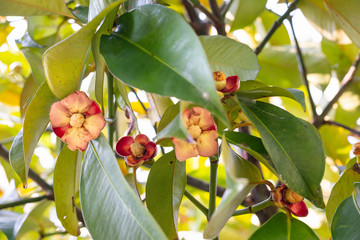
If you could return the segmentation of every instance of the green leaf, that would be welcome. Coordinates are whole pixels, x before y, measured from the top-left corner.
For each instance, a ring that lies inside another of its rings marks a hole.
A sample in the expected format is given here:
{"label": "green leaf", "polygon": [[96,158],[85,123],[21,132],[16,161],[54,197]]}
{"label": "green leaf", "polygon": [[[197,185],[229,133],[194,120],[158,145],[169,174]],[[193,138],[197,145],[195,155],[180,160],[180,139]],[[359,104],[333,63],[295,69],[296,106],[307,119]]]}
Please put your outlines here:
{"label": "green leaf", "polygon": [[332,18],[338,23],[350,39],[360,48],[360,22],[358,16],[360,10],[360,6],[357,0],[349,0],[345,1],[337,0],[323,0],[327,10]]}
{"label": "green leaf", "polygon": [[357,223],[360,223],[360,215],[355,206],[352,196],[351,196],[342,201],[337,209],[332,220],[331,229],[331,236],[333,240],[337,240],[348,239],[355,240],[360,238],[360,230]]}
{"label": "green leaf", "polygon": [[359,215],[360,213],[360,184],[359,182],[355,182],[357,183],[354,183],[355,192],[353,193],[353,197],[355,206],[358,211]]}
{"label": "green leaf", "polygon": [[234,152],[231,149],[227,143],[225,136],[223,136],[221,151],[221,157],[223,160],[225,165],[227,176],[226,180],[227,188],[219,205],[211,217],[204,231],[204,238],[208,239],[212,239],[216,237],[232,215],[241,203],[256,185],[256,182],[263,180],[261,174],[258,168],[250,162],[242,158]]}
{"label": "green leaf", "polygon": [[45,80],[44,71],[42,64],[42,54],[44,53],[44,49],[34,48],[29,47],[25,47],[21,49],[21,51],[24,55],[29,63],[31,67],[32,74],[38,85],[41,85],[44,81]]}
{"label": "green leaf", "polygon": [[20,109],[21,117],[24,118],[28,106],[35,94],[39,87],[39,86],[32,75],[30,75],[26,81],[22,90],[20,100]]}
{"label": "green leaf", "polygon": [[11,166],[20,178],[25,187],[26,183],[26,174],[23,147],[23,129],[21,129],[13,141],[12,145],[9,152],[9,159]]}
{"label": "green leaf", "polygon": [[15,239],[16,235],[14,232],[15,225],[18,219],[19,220],[22,216],[22,215],[16,212],[4,210],[3,210],[1,211],[0,212],[0,230],[4,233],[7,238],[7,239],[11,240]]}
{"label": "green leaf", "polygon": [[249,80],[241,82],[240,87],[238,91],[248,91],[253,90],[258,88],[267,87],[268,87],[268,85],[264,83],[258,81],[252,80]]}
{"label": "green leaf", "polygon": [[16,0],[18,1],[10,0],[2,0],[0,3],[0,16],[21,16],[44,15],[48,15],[52,14],[63,15],[68,17],[73,18],[72,14],[66,6],[65,1],[61,0],[48,1],[38,0]]}
{"label": "green leaf", "polygon": [[41,136],[49,122],[49,116],[50,108],[53,102],[57,101],[57,98],[53,95],[48,86],[47,82],[43,82],[43,83],[39,88],[34,97],[30,103],[26,112],[25,117],[23,129],[23,146],[25,166],[25,182],[22,183],[26,186],[28,173],[31,160],[33,154],[39,140]]}
{"label": "green leaf", "polygon": [[178,239],[177,232],[178,213],[180,204],[185,190],[186,180],[185,161],[181,162],[176,159],[174,151],[173,151],[159,158],[152,167],[149,174],[146,186],[146,201],[147,207],[162,228],[169,239]]}
{"label": "green leaf", "polygon": [[317,240],[320,238],[316,234],[311,228],[301,221],[291,217],[291,224],[290,239],[288,239],[288,233],[287,226],[288,222],[286,214],[280,212],[273,216],[252,235],[248,240],[305,240],[303,239],[310,240]]}
{"label": "green leaf", "polygon": [[92,41],[93,36],[98,26],[104,18],[106,16],[124,0],[120,0],[110,5],[99,14],[89,23],[78,31],[67,38],[63,41],[58,43],[47,50],[43,56],[43,62],[46,78],[50,88],[54,95],[60,99],[64,98],[78,89],[86,66],[87,56],[89,52],[89,47]]}
{"label": "green leaf", "polygon": [[229,123],[217,95],[214,82],[206,56],[196,35],[186,21],[174,11],[170,9],[160,5],[151,4],[142,6],[120,16],[118,20],[119,25],[116,31],[110,36],[102,36],[101,40],[100,49],[111,72],[120,79],[126,83],[149,92],[159,94],[165,96],[172,96],[201,105],[209,110],[224,123]]}
{"label": "green leaf", "polygon": [[336,210],[341,202],[351,195],[354,190],[354,183],[356,182],[360,182],[360,170],[359,166],[356,162],[352,167],[348,169],[343,173],[338,181],[337,181],[332,190],[327,204],[326,211],[326,216],[329,223],[331,223]]}
{"label": "green leaf", "polygon": [[244,27],[250,24],[265,10],[266,0],[259,0],[255,1],[251,0],[242,0],[238,1],[234,1],[230,7],[230,11],[234,17],[234,19],[231,25],[231,31],[233,31]]}
{"label": "green leaf", "polygon": [[323,208],[324,206],[320,184],[324,173],[325,165],[325,157],[320,136],[317,130],[309,123],[292,115],[284,110],[271,104],[258,101],[249,101],[244,99],[240,99],[241,108],[260,133],[263,143],[273,162],[281,180],[283,182],[294,191],[308,199],[316,206]]}
{"label": "green leaf", "polygon": [[[117,8],[114,8],[106,17],[101,26],[93,38],[91,48],[92,46],[92,51],[96,67],[96,75],[95,90],[95,94],[96,98],[101,105],[103,104],[103,85],[105,69],[105,61],[104,57],[100,54],[100,39],[103,34],[110,34],[111,30],[113,26],[115,17],[117,12]],[[104,1],[91,1],[90,4],[99,4]],[[90,14],[89,17],[91,19]]]}
{"label": "green leaf", "polygon": [[200,40],[205,51],[212,71],[219,71],[223,72],[227,76],[234,75],[238,75],[241,81],[251,80],[255,79],[260,69],[257,58],[255,54],[251,48],[245,44],[239,42],[229,38],[222,36],[200,36]]}
{"label": "green leaf", "polygon": [[112,149],[102,134],[98,139],[92,141],[87,150],[83,162],[80,185],[80,194],[81,206],[86,226],[94,239],[113,239],[114,235],[118,239],[157,239],[155,240],[167,239],[160,227],[150,213],[145,209],[140,200],[127,183],[120,170]]}
{"label": "green leaf", "polygon": [[300,103],[304,111],[306,111],[306,107],[305,103],[304,94],[301,90],[293,89],[285,89],[278,87],[261,87],[263,88],[258,88],[251,90],[245,91],[241,91],[237,92],[237,96],[239,97],[243,97],[252,99],[256,99],[265,97],[278,96],[287,97],[292,99]]}
{"label": "green leaf", "polygon": [[78,181],[80,173],[81,165],[81,159],[82,155],[80,151],[70,151],[66,144],[62,149],[57,159],[54,171],[54,191],[56,210],[58,218],[66,230],[68,232],[72,235],[77,236],[81,233],[78,228],[78,222],[75,203],[75,196],[79,186],[78,187],[79,182]]}
{"label": "green leaf", "polygon": [[86,6],[79,6],[75,7],[72,11],[72,14],[80,21],[83,23],[87,23],[88,22],[88,18],[89,8]]}

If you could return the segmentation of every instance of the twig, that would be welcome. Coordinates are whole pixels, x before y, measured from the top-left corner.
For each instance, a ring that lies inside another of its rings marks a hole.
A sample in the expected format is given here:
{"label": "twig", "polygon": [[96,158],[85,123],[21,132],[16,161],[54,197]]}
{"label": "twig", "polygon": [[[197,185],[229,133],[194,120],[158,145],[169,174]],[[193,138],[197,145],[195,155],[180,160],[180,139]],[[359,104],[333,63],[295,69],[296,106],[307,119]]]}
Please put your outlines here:
{"label": "twig", "polygon": [[243,209],[238,210],[233,213],[233,216],[236,216],[250,213],[254,213],[266,208],[274,205],[274,203],[271,198],[269,198],[261,202],[247,207]]}
{"label": "twig", "polygon": [[[203,191],[209,192],[209,183],[200,179],[195,178],[189,175],[187,175],[187,185],[194,187]],[[217,186],[217,195],[218,197],[222,197],[226,189],[220,186]]]}
{"label": "twig", "polygon": [[189,0],[185,0],[183,1],[185,5],[185,1],[186,2],[192,6],[198,9],[206,15],[213,23],[215,25],[219,23],[219,19],[207,10],[200,2],[196,1],[197,2],[192,2]]}
{"label": "twig", "polygon": [[354,82],[354,77],[359,67],[360,59],[360,52],[355,59],[352,65],[349,69],[349,70],[341,82],[339,91],[336,94],[333,98],[326,106],[321,114],[316,118],[314,120],[313,125],[317,127],[321,126],[323,124],[325,116],[329,113],[333,106],[338,100],[349,86]]}
{"label": "twig", "polygon": [[[116,108],[114,106],[114,97],[113,99],[114,94],[114,90],[113,85],[114,85],[113,76],[112,74],[108,72],[107,75],[107,79],[108,87],[107,85],[108,95],[108,118],[113,120],[115,115]],[[114,124],[110,122],[108,122],[108,138],[110,146],[113,147],[114,137]]]}
{"label": "twig", "polygon": [[230,0],[228,4],[227,3],[223,9],[223,11],[221,11],[222,18],[225,18],[226,14],[229,10],[234,0]]}
{"label": "twig", "polygon": [[212,215],[216,208],[216,200],[217,182],[217,177],[218,161],[218,157],[216,156],[210,158],[210,176],[209,195],[209,204],[208,219],[210,219],[211,215]]}
{"label": "twig", "polygon": [[137,99],[140,103],[142,107],[145,112],[146,114],[147,112],[147,110],[145,106],[141,100],[140,99],[134,88],[130,87],[130,89],[135,95]]}
{"label": "twig", "polygon": [[316,118],[318,115],[316,111],[316,107],[311,94],[310,89],[309,82],[307,76],[307,70],[304,61],[301,49],[297,40],[293,25],[292,18],[289,18],[288,20],[290,24],[291,28],[291,31],[293,36],[296,49],[298,64],[299,72],[300,72],[303,79],[304,84],[306,87],[309,97],[311,107],[314,118]]}
{"label": "twig", "polygon": [[208,21],[202,21],[199,17],[197,12],[194,7],[195,4],[192,3],[188,0],[182,0],[182,2],[188,14],[188,16],[190,20],[190,24],[194,30],[197,34],[198,35],[208,35],[209,33],[210,22]]}
{"label": "twig", "polygon": [[186,190],[185,189],[184,195],[199,209],[207,218],[208,214],[208,209],[202,204],[193,196]]}
{"label": "twig", "polygon": [[[28,176],[35,182],[45,191],[49,193],[53,193],[53,189],[51,185],[50,185],[36,173],[31,169],[29,169],[29,171]],[[0,145],[0,156],[4,159],[9,163],[9,152],[1,143]]]}
{"label": "twig", "polygon": [[0,205],[0,209],[3,209],[17,206],[26,204],[27,203],[39,202],[40,201],[44,199],[51,199],[51,197],[47,195],[45,195],[41,196],[32,198],[24,198],[17,201],[9,202],[1,204]]}
{"label": "twig", "polygon": [[216,0],[209,0],[209,2],[213,15],[219,20],[216,22],[214,22],[214,26],[216,29],[219,35],[227,36],[226,35],[225,28],[224,17],[221,15],[219,6],[218,5]]}
{"label": "twig", "polygon": [[323,123],[324,124],[337,126],[345,129],[358,136],[359,138],[360,136],[360,131],[358,131],[354,129],[342,124],[335,121],[328,120],[324,120]]}
{"label": "twig", "polygon": [[289,6],[287,11],[277,20],[274,23],[263,40],[262,41],[254,51],[257,55],[260,53],[266,44],[270,39],[277,29],[281,26],[283,22],[289,15],[292,11],[296,9],[296,6],[300,0],[294,0]]}

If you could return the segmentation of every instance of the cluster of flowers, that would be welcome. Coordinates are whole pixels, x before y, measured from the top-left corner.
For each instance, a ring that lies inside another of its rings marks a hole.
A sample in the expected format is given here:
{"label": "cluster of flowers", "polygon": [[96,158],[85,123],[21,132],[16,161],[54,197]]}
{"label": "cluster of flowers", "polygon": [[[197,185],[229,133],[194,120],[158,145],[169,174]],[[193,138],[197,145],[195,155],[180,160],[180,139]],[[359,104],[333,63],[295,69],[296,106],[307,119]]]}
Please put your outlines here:
{"label": "cluster of flowers", "polygon": [[[97,103],[88,97],[84,92],[76,91],[58,102],[54,103],[51,107],[49,116],[53,131],[63,142],[67,143],[70,150],[76,150],[85,151],[90,140],[96,139],[100,134],[101,130],[105,127],[106,122]],[[176,157],[179,161],[184,161],[191,157],[201,156],[208,157],[214,156],[218,151],[217,132],[217,126],[210,112],[203,108],[195,106],[194,107],[185,109],[182,113],[183,122],[191,137],[189,141],[185,141],[174,137],[171,139],[174,145]],[[129,167],[136,167],[155,156],[157,152],[155,143],[149,140],[147,136],[143,134],[139,134],[134,138],[131,136],[125,136],[119,139],[116,145],[116,152],[125,158],[126,162]],[[308,210],[301,196],[288,188],[284,184],[279,187],[272,190],[272,199],[277,206],[293,213],[294,215],[302,217],[308,215]],[[224,73],[218,71],[213,73],[216,88],[220,94],[230,94],[235,92],[239,89],[240,83],[238,76],[230,76],[226,78]],[[358,154],[358,148],[353,152]]]}

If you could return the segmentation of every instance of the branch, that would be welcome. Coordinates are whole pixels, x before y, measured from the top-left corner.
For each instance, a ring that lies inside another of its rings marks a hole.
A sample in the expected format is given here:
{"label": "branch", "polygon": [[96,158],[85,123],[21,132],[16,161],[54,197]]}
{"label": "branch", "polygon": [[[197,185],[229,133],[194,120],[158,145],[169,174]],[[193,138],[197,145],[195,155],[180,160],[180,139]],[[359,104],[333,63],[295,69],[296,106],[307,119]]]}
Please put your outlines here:
{"label": "branch", "polygon": [[257,56],[262,50],[266,44],[270,39],[277,29],[281,26],[283,22],[289,15],[292,11],[296,9],[296,6],[300,0],[294,0],[289,6],[287,11],[277,20],[274,23],[263,40],[262,41],[254,51]]}
{"label": "branch", "polygon": [[341,82],[339,91],[336,94],[330,102],[328,103],[319,117],[315,118],[313,124],[317,127],[321,126],[324,122],[325,117],[329,112],[332,108],[334,104],[335,104],[345,91],[354,81],[354,77],[359,67],[360,61],[360,52],[355,59],[352,65],[349,69],[349,70]]}
{"label": "branch", "polygon": [[17,201],[9,202],[1,204],[0,205],[0,210],[3,209],[17,206],[26,204],[27,203],[39,202],[40,201],[44,199],[53,199],[53,196],[45,195],[41,196],[32,198],[24,198]]}
{"label": "branch", "polygon": [[[204,191],[208,192],[209,190],[209,183],[205,181],[195,178],[191,176],[187,175],[187,185],[191,186]],[[217,194],[215,194],[219,197],[222,197],[226,189],[220,186],[217,186]]]}
{"label": "branch", "polygon": [[271,198],[269,198],[261,202],[247,207],[243,209],[238,210],[233,213],[233,216],[243,215],[244,214],[253,213],[257,212],[266,208],[274,205],[274,203]]}
{"label": "branch", "polygon": [[360,136],[360,131],[358,131],[354,129],[342,124],[335,121],[325,120],[324,119],[323,124],[325,124],[332,125],[344,128],[345,129],[358,136],[359,138]]}
{"label": "branch", "polygon": [[186,190],[185,190],[184,194],[198,209],[203,213],[204,213],[205,216],[208,217],[208,209],[202,204],[193,196]]}
{"label": "branch", "polygon": [[196,4],[191,3],[190,0],[182,0],[182,2],[187,12],[191,22],[189,23],[197,34],[198,35],[207,35],[209,34],[209,30],[210,24],[208,21],[202,21],[199,17],[197,12],[195,11],[194,6]]}
{"label": "branch", "polygon": [[[53,189],[51,185],[50,185],[36,173],[31,169],[29,169],[29,171],[28,176],[35,182],[45,191],[49,193],[53,193]],[[5,159],[8,163],[10,163],[9,158],[9,152],[1,143],[0,145],[0,156]]]}
{"label": "branch", "polygon": [[298,63],[299,71],[300,72],[303,79],[304,84],[306,87],[308,93],[312,111],[314,117],[315,119],[318,115],[316,111],[316,107],[314,102],[310,91],[309,82],[307,78],[307,70],[304,61],[303,57],[302,52],[297,39],[295,33],[293,25],[292,18],[289,18],[288,20],[290,24],[292,33],[294,39],[296,50]]}

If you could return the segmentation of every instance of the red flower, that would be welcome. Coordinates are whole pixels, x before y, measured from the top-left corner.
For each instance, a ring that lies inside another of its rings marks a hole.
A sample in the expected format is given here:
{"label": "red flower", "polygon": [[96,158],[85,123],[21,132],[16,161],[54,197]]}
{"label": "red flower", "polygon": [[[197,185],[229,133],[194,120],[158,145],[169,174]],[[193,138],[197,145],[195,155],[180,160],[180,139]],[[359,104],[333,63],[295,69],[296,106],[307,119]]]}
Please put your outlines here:
{"label": "red flower", "polygon": [[190,143],[177,138],[171,138],[171,139],[175,146],[175,150],[176,156],[179,161],[183,161],[191,157],[201,156],[208,157],[215,155],[218,150],[217,136],[218,137],[217,131],[217,127],[212,117],[210,112],[202,108],[198,107],[194,107],[191,109],[186,109],[182,114],[183,121],[188,131],[191,136],[195,141],[195,143]]}
{"label": "red flower", "polygon": [[150,141],[148,137],[143,134],[139,134],[134,139],[130,136],[121,137],[116,144],[116,151],[120,156],[126,157],[126,161],[127,165],[132,167],[139,165],[143,162],[154,157],[156,154],[156,144]]}
{"label": "red flower", "polygon": [[358,157],[360,157],[360,142],[358,142],[354,144],[352,150],[353,154]]}
{"label": "red flower", "polygon": [[80,91],[76,91],[60,101],[54,103],[51,107],[49,117],[54,133],[64,142],[68,143],[68,148],[73,151],[77,149],[82,151],[86,150],[89,141],[97,138],[102,130],[105,126],[106,122],[97,103],[86,95],[86,93]]}
{"label": "red flower", "polygon": [[240,85],[240,80],[238,76],[234,75],[235,76],[230,76],[226,78],[224,73],[220,72],[221,71],[217,71],[212,73],[215,81],[216,88],[219,92],[226,93],[233,93],[237,91],[239,89]]}
{"label": "red flower", "polygon": [[308,209],[304,201],[303,202],[304,198],[298,194],[293,191],[283,184],[282,185],[272,190],[271,195],[272,193],[272,200],[274,201],[275,205],[281,208],[286,209],[296,216],[301,217],[306,217],[308,214]]}

